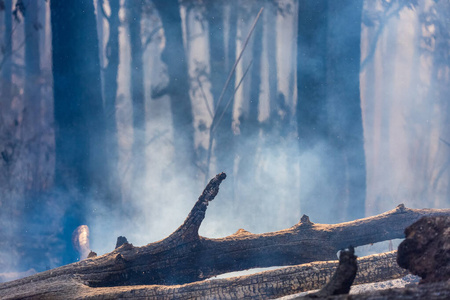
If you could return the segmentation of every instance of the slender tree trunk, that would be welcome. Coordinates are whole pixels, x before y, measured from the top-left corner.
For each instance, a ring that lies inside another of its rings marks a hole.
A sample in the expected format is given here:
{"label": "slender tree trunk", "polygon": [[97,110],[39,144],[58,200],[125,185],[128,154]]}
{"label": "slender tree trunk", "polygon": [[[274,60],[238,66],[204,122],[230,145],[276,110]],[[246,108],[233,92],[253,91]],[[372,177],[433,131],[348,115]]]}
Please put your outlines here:
{"label": "slender tree trunk", "polygon": [[187,60],[183,43],[182,23],[180,13],[180,6],[177,0],[154,0],[153,2],[159,13],[164,30],[165,40],[165,47],[161,55],[162,61],[167,65],[167,69],[169,80],[169,85],[166,89],[166,93],[170,96],[173,127],[174,133],[174,147],[175,151],[174,156],[175,165],[179,166],[178,170],[184,170],[188,172],[192,167],[195,161],[194,142],[193,114],[191,101],[189,97],[189,88],[190,90]]}
{"label": "slender tree trunk", "polygon": [[[207,3],[207,12],[206,16],[208,24],[209,40],[210,76],[211,89],[214,99],[214,105],[217,106],[217,102],[218,100],[226,80],[225,60],[224,19],[224,3],[221,1],[211,1]],[[222,103],[222,109],[225,107]]]}
{"label": "slender tree trunk", "polygon": [[93,1],[51,1],[52,48],[54,96],[55,135],[55,183],[57,188],[68,193],[60,201],[65,201],[67,209],[62,230],[62,238],[67,243],[62,263],[73,262],[78,256],[71,245],[71,236],[74,229],[85,222],[85,213],[90,197],[101,198],[105,191],[105,184],[108,178],[105,139],[105,123],[101,90],[100,68],[97,32]]}
{"label": "slender tree trunk", "polygon": [[4,111],[9,109],[11,101],[12,75],[12,0],[4,0],[5,7],[4,18],[4,30],[3,34],[4,38],[3,44],[4,50],[2,59],[1,64],[1,90],[2,96],[0,102],[0,108],[1,110],[0,114],[3,114]]}
{"label": "slender tree trunk", "polygon": [[42,135],[41,128],[41,111],[40,78],[41,73],[40,66],[40,35],[39,31],[42,25],[40,24],[39,15],[40,4],[36,1],[32,0],[25,0],[24,4],[26,8],[26,13],[24,18],[25,28],[25,77],[24,96],[25,108],[23,120],[25,127],[24,129],[25,141],[30,147],[31,151],[28,155],[31,159],[29,166],[32,177],[29,189],[31,192],[39,190],[39,166],[38,162],[40,154],[40,136]]}
{"label": "slender tree trunk", "polygon": [[133,113],[133,121],[134,139],[132,148],[134,167],[134,182],[137,183],[141,181],[145,175],[145,127],[146,123],[145,110],[145,92],[144,88],[143,55],[143,50],[141,36],[141,28],[142,0],[128,2],[129,24],[129,31],[131,54],[131,90]]}
{"label": "slender tree trunk", "polygon": [[269,95],[269,105],[270,113],[269,115],[272,120],[277,115],[278,101],[278,88],[277,55],[277,25],[276,27],[277,19],[277,9],[276,4],[271,4],[268,8],[265,14],[266,20],[264,25],[266,33],[266,44],[268,65]]}
{"label": "slender tree trunk", "polygon": [[[246,203],[256,203],[258,200],[254,198],[255,196],[253,189],[255,189],[255,177],[257,165],[257,154],[259,138],[260,124],[258,117],[259,115],[259,102],[261,82],[261,70],[263,31],[263,23],[258,23],[254,30],[252,38],[252,48],[251,56],[253,60],[250,72],[250,86],[249,111],[247,116],[242,116],[240,122],[240,129],[241,133],[238,139],[239,148],[238,149],[239,160],[238,171],[238,176],[237,180],[241,182],[239,193],[243,199],[248,199]],[[257,213],[258,206],[254,207],[250,208],[244,208],[243,211],[254,209],[255,211],[253,220],[249,220],[252,226],[256,225],[258,212]]]}
{"label": "slender tree trunk", "polygon": [[[235,153],[234,148],[234,135],[232,131],[232,118],[233,100],[231,99],[235,84],[235,76],[233,75],[220,103],[218,101],[227,79],[228,74],[231,70],[236,58],[236,46],[237,16],[235,3],[229,4],[231,5],[228,18],[225,18],[225,11],[226,7],[224,3],[220,1],[211,1],[208,6],[208,12],[207,16],[209,32],[210,75],[211,85],[211,90],[214,100],[215,113],[214,146],[214,151],[216,158],[217,168],[220,172],[224,172],[233,175]],[[233,196],[233,185],[231,185],[223,191],[225,197],[231,199]],[[228,38],[226,41],[225,30],[225,22],[228,22]]]}
{"label": "slender tree trunk", "polygon": [[102,11],[102,7],[104,3],[104,0],[95,0],[96,2],[96,19],[97,29],[99,44],[99,53],[100,65],[102,69],[105,65],[103,52],[104,42],[103,44],[104,36],[104,29],[103,24],[104,12]]}
{"label": "slender tree trunk", "polygon": [[120,202],[120,193],[118,173],[119,150],[117,129],[116,110],[116,101],[118,86],[119,50],[119,29],[120,21],[119,16],[120,4],[120,0],[109,0],[110,11],[110,15],[108,19],[109,27],[109,35],[106,47],[106,52],[107,64],[104,71],[104,89],[105,105],[107,144],[108,155],[111,180],[109,185],[110,187],[109,198],[115,203]]}
{"label": "slender tree trunk", "polygon": [[377,44],[382,47],[382,59],[380,63],[382,72],[381,85],[381,98],[377,101],[379,106],[378,113],[379,135],[376,153],[377,153],[375,164],[378,176],[376,178],[377,182],[376,199],[376,204],[377,212],[383,211],[383,208],[387,207],[393,201],[392,196],[392,181],[394,177],[393,172],[390,171],[391,161],[391,153],[390,149],[391,145],[390,131],[391,127],[391,119],[396,117],[391,112],[392,103],[396,101],[395,86],[395,75],[397,51],[396,51],[398,38],[397,31],[397,20],[391,19],[389,26],[389,31],[385,32],[384,36],[380,36],[382,40]]}

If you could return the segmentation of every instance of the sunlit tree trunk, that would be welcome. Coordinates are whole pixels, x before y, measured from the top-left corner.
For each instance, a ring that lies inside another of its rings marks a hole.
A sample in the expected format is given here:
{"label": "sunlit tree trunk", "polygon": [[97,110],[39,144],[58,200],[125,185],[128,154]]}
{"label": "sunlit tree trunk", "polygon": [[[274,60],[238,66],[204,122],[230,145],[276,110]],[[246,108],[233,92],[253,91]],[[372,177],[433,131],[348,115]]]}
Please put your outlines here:
{"label": "sunlit tree trunk", "polygon": [[[259,102],[261,87],[261,69],[263,46],[263,31],[264,25],[261,19],[256,26],[250,41],[252,43],[251,52],[252,65],[248,75],[251,78],[248,78],[250,90],[248,113],[241,116],[240,123],[240,134],[237,141],[238,145],[237,149],[239,158],[237,179],[240,183],[239,194],[242,199],[247,199],[248,203],[254,203],[258,201],[255,197],[253,191],[256,187],[257,168],[258,158],[258,148],[260,127],[259,116]],[[242,211],[254,209],[253,219],[249,221],[251,226],[255,226],[258,221],[257,217],[259,206],[253,206]]]}
{"label": "sunlit tree trunk", "polygon": [[55,169],[55,183],[57,188],[66,192],[60,201],[65,201],[66,213],[62,233],[62,238],[67,243],[63,259],[63,263],[73,262],[78,256],[71,245],[71,235],[75,228],[86,222],[85,213],[90,199],[100,200],[104,194],[108,177],[105,141],[105,122],[101,89],[99,52],[93,1],[51,1],[52,52],[53,67],[56,162]]}
{"label": "sunlit tree trunk", "polygon": [[[277,25],[277,8],[276,4],[270,4],[267,8],[265,15],[266,22],[264,23],[266,34],[266,44],[268,65],[269,95],[269,115],[272,119],[276,117],[278,104],[279,97],[278,92],[278,83],[277,60],[276,62],[277,54]],[[284,98],[282,105],[284,105]]]}

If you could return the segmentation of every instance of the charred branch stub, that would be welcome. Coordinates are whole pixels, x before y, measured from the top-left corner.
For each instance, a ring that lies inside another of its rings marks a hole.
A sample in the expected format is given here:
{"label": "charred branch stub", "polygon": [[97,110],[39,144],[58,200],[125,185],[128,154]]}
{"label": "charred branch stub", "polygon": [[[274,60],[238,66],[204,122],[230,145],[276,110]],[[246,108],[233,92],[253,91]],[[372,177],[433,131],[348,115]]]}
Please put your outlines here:
{"label": "charred branch stub", "polygon": [[169,238],[180,239],[184,241],[199,240],[198,231],[201,224],[204,219],[206,210],[209,202],[213,200],[218,193],[221,182],[226,178],[226,174],[222,172],[214,177],[207,185],[203,192],[195,204],[188,216],[184,222]]}
{"label": "charred branch stub", "polygon": [[405,240],[399,245],[397,261],[400,267],[407,269],[413,274],[422,277],[421,283],[445,281],[450,280],[450,216],[441,216],[437,217],[424,217],[405,229]]}
{"label": "charred branch stub", "polygon": [[339,259],[339,264],[334,274],[331,279],[319,292],[307,296],[313,298],[319,298],[333,295],[348,294],[355,278],[357,273],[357,256],[354,255],[354,249],[351,245],[349,248],[341,251]]}
{"label": "charred branch stub", "polygon": [[117,239],[116,245],[115,248],[116,249],[123,245],[123,244],[128,243],[127,239],[125,238],[127,237],[121,236],[120,235]]}

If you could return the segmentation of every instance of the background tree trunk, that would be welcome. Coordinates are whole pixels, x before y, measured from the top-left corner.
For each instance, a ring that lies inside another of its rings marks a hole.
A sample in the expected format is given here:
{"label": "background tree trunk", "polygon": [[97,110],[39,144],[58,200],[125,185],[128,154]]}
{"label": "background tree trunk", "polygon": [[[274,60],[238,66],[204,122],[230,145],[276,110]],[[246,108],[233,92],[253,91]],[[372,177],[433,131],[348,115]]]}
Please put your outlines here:
{"label": "background tree trunk", "polygon": [[195,162],[194,141],[193,114],[191,101],[189,97],[189,91],[190,87],[186,55],[184,49],[183,40],[182,25],[180,13],[180,6],[177,0],[154,0],[153,2],[159,13],[163,25],[165,40],[165,46],[161,56],[162,61],[166,64],[169,81],[169,86],[164,90],[170,97],[172,118],[174,135],[173,140],[175,152],[174,157],[175,166],[181,166],[177,170],[184,170],[189,173],[189,169],[193,170],[193,163]]}
{"label": "background tree trunk", "polygon": [[338,220],[350,220],[364,217],[365,213],[366,181],[366,175],[364,145],[359,80],[362,2],[356,0],[328,1],[327,74],[327,108],[330,129],[329,138],[332,144],[331,153],[327,153],[329,158],[336,157],[329,162],[330,174],[330,189],[333,193],[331,207],[342,207],[342,201],[346,206]]}
{"label": "background tree trunk", "polygon": [[36,192],[39,188],[39,168],[40,144],[40,138],[42,134],[41,105],[41,97],[40,82],[41,78],[40,61],[40,37],[39,30],[43,27],[39,19],[40,5],[37,1],[29,0],[24,0],[26,11],[24,18],[25,28],[25,75],[24,98],[25,111],[23,116],[24,120],[24,138],[29,148],[28,157],[28,170],[31,175],[31,181],[28,189],[32,192]]}
{"label": "background tree trunk", "polygon": [[[233,74],[230,80],[230,83],[224,94],[220,103],[218,102],[227,79],[236,59],[237,15],[235,6],[235,2],[226,5],[220,1],[209,1],[207,5],[208,11],[207,16],[209,35],[210,72],[211,90],[214,101],[214,119],[213,123],[214,129],[211,133],[214,140],[213,144],[217,170],[231,175],[231,181],[233,181],[234,173],[235,148],[234,134],[232,130],[232,121],[233,99],[230,100],[234,91],[235,85],[235,75]],[[233,184],[231,184],[222,191],[225,198],[233,199]],[[228,6],[228,16],[226,16],[225,11]]]}
{"label": "background tree trunk", "polygon": [[118,174],[119,151],[116,112],[116,100],[118,88],[119,48],[119,31],[120,21],[119,17],[120,5],[120,0],[109,0],[110,14],[108,18],[109,30],[109,35],[106,47],[106,53],[107,63],[103,74],[104,82],[105,112],[106,119],[107,147],[110,171],[111,176],[109,195],[112,203],[120,203],[120,182]]}
{"label": "background tree trunk", "polygon": [[141,37],[141,27],[142,5],[142,0],[137,1],[129,1],[128,4],[129,35],[130,39],[131,57],[131,91],[133,111],[133,123],[134,137],[132,149],[134,180],[133,178],[134,184],[138,184],[144,180],[146,167],[145,152],[145,138],[146,140],[145,130],[146,124],[145,109],[144,72],[143,71],[143,51]]}
{"label": "background tree trunk", "polygon": [[71,235],[75,228],[86,222],[85,213],[89,197],[102,198],[106,190],[104,185],[108,178],[107,167],[105,136],[105,122],[101,89],[99,53],[93,2],[51,1],[51,23],[52,31],[54,99],[55,133],[55,181],[56,187],[68,193],[65,199],[61,197],[60,201],[65,201],[67,210],[64,219],[62,238],[66,243],[63,263],[73,262],[78,256],[71,245]]}
{"label": "background tree trunk", "polygon": [[[333,222],[363,217],[365,210],[365,188],[366,182],[362,122],[359,88],[360,41],[362,4],[358,1],[327,1],[302,1],[299,6],[298,49],[298,97],[297,116],[300,145],[300,149],[305,157],[301,159],[302,211],[320,220],[327,220]],[[336,209],[343,201],[346,209]]]}
{"label": "background tree trunk", "polygon": [[1,106],[0,105],[1,110],[0,114],[2,115],[6,109],[10,108],[11,97],[12,79],[12,0],[4,0],[5,7],[4,14],[4,31],[3,33],[4,37],[3,44],[4,50],[2,59],[1,64],[1,88],[2,98],[0,102]]}
{"label": "background tree trunk", "polygon": [[[301,211],[321,222],[330,219],[333,212],[318,204],[332,196],[328,189],[324,189],[327,180],[326,176],[327,172],[325,163],[326,151],[326,138],[329,134],[329,128],[326,110],[326,76],[327,72],[326,59],[326,50],[328,19],[328,1],[301,0],[299,6],[297,52],[297,78],[298,100],[296,113],[298,130],[300,153],[308,158],[300,160],[300,193]],[[309,153],[314,154],[313,158],[309,157]]]}
{"label": "background tree trunk", "polygon": [[[262,22],[258,22],[251,37],[251,54],[252,64],[249,73],[249,83],[250,89],[248,114],[245,114],[240,117],[240,135],[237,137],[239,161],[236,180],[239,181],[239,194],[244,199],[249,199],[249,203],[255,203],[256,199],[253,190],[256,186],[256,179],[258,160],[258,148],[260,128],[259,115],[259,109],[261,85],[261,70],[263,46],[263,29],[264,27]],[[256,225],[257,217],[260,212],[260,205],[253,205],[250,207],[240,208],[236,206],[235,210],[237,214],[243,213],[247,211],[253,210],[254,212],[249,223],[252,226]],[[258,5],[252,5],[253,11],[257,11]]]}

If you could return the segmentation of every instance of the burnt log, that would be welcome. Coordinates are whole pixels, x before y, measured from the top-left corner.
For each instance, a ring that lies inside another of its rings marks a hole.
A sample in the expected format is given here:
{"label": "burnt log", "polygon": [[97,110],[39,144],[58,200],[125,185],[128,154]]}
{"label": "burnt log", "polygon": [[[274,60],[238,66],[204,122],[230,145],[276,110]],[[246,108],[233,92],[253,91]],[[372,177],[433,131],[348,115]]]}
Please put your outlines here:
{"label": "burnt log", "polygon": [[[409,209],[401,204],[395,209],[376,216],[338,224],[313,224],[307,216],[303,216],[299,223],[288,229],[261,234],[254,234],[241,230],[226,238],[210,239],[199,236],[198,230],[205,216],[207,207],[217,194],[221,183],[227,176],[223,173],[217,175],[210,181],[183,224],[173,233],[163,240],[140,247],[136,247],[126,242],[110,253],[64,266],[12,282],[0,284],[0,297],[9,295],[14,291],[38,291],[37,286],[47,286],[46,293],[63,290],[70,294],[70,291],[83,294],[90,287],[97,292],[102,291],[101,287],[140,285],[167,285],[182,284],[198,281],[229,272],[261,267],[294,265],[320,261],[334,260],[338,250],[350,245],[358,246],[402,237],[405,228],[424,216],[450,215],[450,209]],[[120,290],[137,291],[139,287],[116,287]],[[173,291],[176,287],[165,287],[158,288]]]}
{"label": "burnt log", "polygon": [[[216,300],[225,299],[271,299],[317,289],[325,285],[336,272],[338,261],[328,261],[324,262],[316,262],[272,270],[244,276],[221,279],[207,280],[181,285],[150,285],[91,288],[78,277],[67,273],[61,276],[55,277],[51,274],[52,270],[4,284],[0,288],[0,299],[21,299],[25,298],[38,299],[106,299],[129,298],[141,298],[158,300],[169,299],[212,299]],[[357,262],[359,271],[354,281],[355,284],[360,284],[400,278],[408,274],[407,270],[400,268],[396,263],[396,251],[372,255],[360,258]]]}
{"label": "burnt log", "polygon": [[405,240],[399,245],[397,261],[400,267],[407,269],[413,274],[422,277],[421,283],[432,282],[446,281],[450,280],[450,216],[441,216],[439,217],[424,217],[405,229]]}

